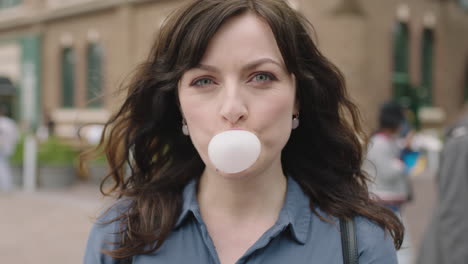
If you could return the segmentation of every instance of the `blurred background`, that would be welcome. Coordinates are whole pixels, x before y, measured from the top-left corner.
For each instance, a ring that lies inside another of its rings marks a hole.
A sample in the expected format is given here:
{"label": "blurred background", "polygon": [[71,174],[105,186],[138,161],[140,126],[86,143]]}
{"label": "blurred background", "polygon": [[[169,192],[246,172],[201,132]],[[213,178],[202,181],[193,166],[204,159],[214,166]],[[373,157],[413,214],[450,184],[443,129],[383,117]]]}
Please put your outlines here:
{"label": "blurred background", "polygon": [[[184,1],[174,0],[0,0],[0,104],[5,107],[5,112],[18,126],[16,147],[10,158],[12,169],[13,189],[0,194],[0,263],[80,263],[89,230],[95,215],[109,201],[100,196],[98,183],[107,170],[103,158],[89,163],[85,172],[77,169],[76,157],[81,151],[98,143],[103,125],[122,100],[121,95],[114,94],[135,68],[147,55],[161,25],[167,15]],[[412,242],[411,247],[417,252],[425,228],[429,220],[435,197],[434,175],[437,169],[444,130],[459,114],[464,103],[468,101],[468,0],[289,0],[290,5],[305,15],[314,26],[316,40],[321,51],[343,72],[347,82],[349,94],[361,110],[366,132],[372,133],[376,128],[379,105],[391,99],[397,101],[408,109],[408,119],[418,135],[418,148],[422,154],[411,174],[415,197],[404,209]]]}

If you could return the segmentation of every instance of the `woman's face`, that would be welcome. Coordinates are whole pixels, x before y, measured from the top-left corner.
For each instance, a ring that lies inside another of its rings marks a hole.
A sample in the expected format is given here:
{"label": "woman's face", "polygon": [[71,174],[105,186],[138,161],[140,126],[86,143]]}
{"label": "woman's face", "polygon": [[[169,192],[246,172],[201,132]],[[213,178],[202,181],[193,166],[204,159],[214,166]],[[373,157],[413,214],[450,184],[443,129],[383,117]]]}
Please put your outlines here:
{"label": "woman's face", "polygon": [[265,170],[274,166],[280,166],[281,151],[288,140],[292,127],[292,116],[298,110],[295,106],[295,79],[293,75],[287,72],[285,65],[273,34],[268,24],[253,14],[248,13],[232,18],[223,25],[210,41],[206,51],[199,65],[185,72],[179,83],[178,91],[181,109],[188,126],[191,139],[208,170],[216,171],[208,157],[208,145],[212,137],[221,132],[232,129],[240,129],[252,132],[260,139],[262,148],[259,158],[253,166],[245,171],[238,174]]}

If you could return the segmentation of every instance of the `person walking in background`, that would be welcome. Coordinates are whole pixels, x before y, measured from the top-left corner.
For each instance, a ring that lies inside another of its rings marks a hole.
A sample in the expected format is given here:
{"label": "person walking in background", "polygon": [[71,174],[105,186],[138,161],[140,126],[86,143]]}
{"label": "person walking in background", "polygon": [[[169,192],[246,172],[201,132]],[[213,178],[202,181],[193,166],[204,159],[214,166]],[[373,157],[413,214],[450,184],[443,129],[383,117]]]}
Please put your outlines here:
{"label": "person walking in background", "polygon": [[401,152],[404,148],[399,143],[400,130],[404,120],[403,109],[396,103],[391,102],[383,105],[380,110],[379,117],[379,127],[376,133],[371,137],[366,160],[364,163],[364,169],[373,181],[368,188],[382,204],[395,212],[399,213],[402,205],[408,201],[410,189],[408,182],[408,177],[407,170],[404,163],[401,159]]}
{"label": "person walking in background", "polygon": [[[380,203],[391,210],[397,215],[402,218],[401,213],[402,206],[410,200],[411,194],[411,186],[409,180],[408,168],[402,159],[403,150],[407,149],[410,144],[409,139],[400,137],[402,126],[405,120],[404,110],[399,104],[392,102],[388,102],[381,106],[379,114],[379,127],[370,140],[367,155],[363,165],[363,169],[369,176],[372,181],[369,186],[369,190]],[[405,239],[403,242],[402,248],[398,253],[398,259],[400,264],[407,263],[411,263],[412,256],[412,252],[409,248],[409,237],[407,232],[405,232]]]}
{"label": "person walking in background", "polygon": [[13,154],[18,138],[18,130],[16,125],[14,121],[7,116],[7,109],[3,104],[0,108],[0,192],[10,191],[13,187],[11,171],[9,160],[10,156]]}
{"label": "person walking in background", "polygon": [[464,264],[468,263],[468,212],[467,208],[468,194],[468,104],[466,104],[462,116],[455,125],[447,130],[445,144],[441,154],[441,160],[438,173],[436,177],[438,194],[437,199],[437,204],[433,214],[432,220],[426,232],[421,246],[417,263],[420,264],[437,264],[441,263],[460,264]]}

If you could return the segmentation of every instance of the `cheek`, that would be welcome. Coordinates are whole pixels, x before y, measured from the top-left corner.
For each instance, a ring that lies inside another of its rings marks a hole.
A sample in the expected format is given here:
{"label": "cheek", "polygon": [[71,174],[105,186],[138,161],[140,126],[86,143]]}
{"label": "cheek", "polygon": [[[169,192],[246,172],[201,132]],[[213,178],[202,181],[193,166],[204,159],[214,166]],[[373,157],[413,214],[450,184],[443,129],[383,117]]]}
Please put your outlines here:
{"label": "cheek", "polygon": [[199,153],[202,154],[206,151],[205,149],[210,139],[210,133],[214,118],[213,116],[214,110],[210,108],[212,108],[212,104],[207,104],[199,102],[196,98],[190,97],[186,97],[182,94],[180,98],[181,109],[183,113],[185,119],[188,125],[190,134],[189,136],[192,142]]}
{"label": "cheek", "polygon": [[192,129],[196,129],[197,125],[205,119],[207,114],[209,114],[209,109],[210,105],[203,102],[200,97],[192,94],[188,91],[183,91],[179,90],[179,96],[180,106],[184,117],[187,122],[188,126]]}
{"label": "cheek", "polygon": [[292,117],[294,105],[294,95],[285,95],[272,98],[267,102],[264,103],[263,109],[259,116],[260,131],[263,136],[263,140],[266,147],[282,149],[288,140],[291,133]]}

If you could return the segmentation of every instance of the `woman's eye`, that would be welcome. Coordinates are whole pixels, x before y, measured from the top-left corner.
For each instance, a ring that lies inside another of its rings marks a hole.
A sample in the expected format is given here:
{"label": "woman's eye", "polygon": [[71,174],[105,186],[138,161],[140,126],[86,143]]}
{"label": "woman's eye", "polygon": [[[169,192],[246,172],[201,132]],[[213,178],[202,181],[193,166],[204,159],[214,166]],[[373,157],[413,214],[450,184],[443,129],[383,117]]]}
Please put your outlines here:
{"label": "woman's eye", "polygon": [[211,79],[203,78],[204,79],[199,79],[192,83],[194,84],[191,85],[200,86],[204,86],[213,84],[213,81]]}
{"label": "woman's eye", "polygon": [[252,80],[256,82],[265,82],[275,80],[274,76],[270,74],[266,73],[261,73],[256,75],[255,75]]}

